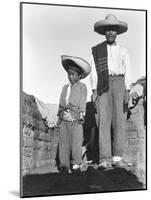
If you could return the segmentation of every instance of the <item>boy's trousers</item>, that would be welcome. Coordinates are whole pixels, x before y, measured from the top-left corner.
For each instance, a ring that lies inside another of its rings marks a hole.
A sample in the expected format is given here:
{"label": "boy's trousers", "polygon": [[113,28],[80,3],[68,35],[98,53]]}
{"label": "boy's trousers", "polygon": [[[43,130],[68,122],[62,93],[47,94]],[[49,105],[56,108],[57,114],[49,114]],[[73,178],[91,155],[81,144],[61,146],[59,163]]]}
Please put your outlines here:
{"label": "boy's trousers", "polygon": [[83,129],[81,124],[64,121],[63,120],[60,126],[59,144],[59,155],[61,167],[62,166],[69,168],[70,166],[70,156],[72,153],[72,164],[76,164],[80,165],[82,160],[82,152],[83,134]]}
{"label": "boy's trousers", "polygon": [[[103,93],[101,96],[98,96],[96,101],[97,113],[96,118],[97,124],[99,128],[99,155],[100,161],[103,159],[111,159],[112,156],[122,156],[123,151],[124,139],[124,133],[125,135],[124,126],[124,122],[123,105],[125,89],[125,86],[124,77],[120,76],[112,76],[110,77],[109,78],[109,88],[108,92]],[[111,139],[111,128],[112,126],[113,138],[113,142]]]}

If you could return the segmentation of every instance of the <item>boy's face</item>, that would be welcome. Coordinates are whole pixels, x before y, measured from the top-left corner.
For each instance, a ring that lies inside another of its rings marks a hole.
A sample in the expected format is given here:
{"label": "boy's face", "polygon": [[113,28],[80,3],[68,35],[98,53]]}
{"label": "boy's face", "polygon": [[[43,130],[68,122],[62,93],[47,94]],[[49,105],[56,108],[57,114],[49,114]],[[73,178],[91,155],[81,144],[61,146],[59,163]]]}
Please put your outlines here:
{"label": "boy's face", "polygon": [[80,80],[80,76],[77,71],[73,70],[74,69],[69,69],[68,72],[68,78],[71,84],[73,84],[79,81]]}
{"label": "boy's face", "polygon": [[112,44],[115,42],[117,35],[117,27],[113,26],[108,26],[107,28],[106,26],[105,34],[107,41],[107,43]]}

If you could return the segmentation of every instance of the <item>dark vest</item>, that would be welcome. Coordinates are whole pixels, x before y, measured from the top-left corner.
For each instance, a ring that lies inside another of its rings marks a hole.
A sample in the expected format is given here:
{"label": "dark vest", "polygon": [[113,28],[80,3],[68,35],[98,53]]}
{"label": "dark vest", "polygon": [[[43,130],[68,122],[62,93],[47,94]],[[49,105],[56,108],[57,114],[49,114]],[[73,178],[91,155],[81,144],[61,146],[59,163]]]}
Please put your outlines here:
{"label": "dark vest", "polygon": [[95,64],[98,77],[97,90],[98,95],[101,96],[103,93],[108,91],[109,87],[109,77],[107,57],[108,56],[107,53],[107,43],[105,40],[104,42],[97,45],[93,47],[92,48],[92,52],[94,59]]}

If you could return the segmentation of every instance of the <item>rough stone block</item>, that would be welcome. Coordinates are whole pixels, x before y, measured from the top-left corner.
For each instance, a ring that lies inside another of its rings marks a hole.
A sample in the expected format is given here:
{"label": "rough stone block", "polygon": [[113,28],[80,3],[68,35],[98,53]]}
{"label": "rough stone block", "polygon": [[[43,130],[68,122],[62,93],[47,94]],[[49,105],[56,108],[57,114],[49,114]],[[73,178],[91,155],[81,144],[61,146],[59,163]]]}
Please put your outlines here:
{"label": "rough stone block", "polygon": [[145,143],[144,139],[138,138],[140,139],[132,139],[132,138],[128,140],[128,146],[130,147],[143,148],[143,147],[145,144]]}
{"label": "rough stone block", "polygon": [[131,120],[127,120],[126,124],[125,125],[125,130],[128,131],[135,131],[136,129],[136,128],[134,124]]}
{"label": "rough stone block", "polygon": [[54,150],[52,150],[49,155],[50,157],[50,159],[55,159],[56,157],[56,153],[58,153]]}
{"label": "rough stone block", "polygon": [[124,150],[123,155],[124,160],[128,162],[133,162],[137,160],[137,149],[133,148],[128,148]]}
{"label": "rough stone block", "polygon": [[24,125],[23,132],[23,136],[27,136],[33,138],[34,136],[34,131],[32,129],[25,126]]}
{"label": "rough stone block", "polygon": [[32,109],[34,108],[30,107],[28,112],[30,116],[31,116],[36,119],[41,120],[42,120],[42,117],[37,107],[37,109]]}
{"label": "rough stone block", "polygon": [[141,131],[145,130],[144,129],[144,121],[142,120],[137,120],[133,121],[133,123],[136,128],[136,130]]}
{"label": "rough stone block", "polygon": [[47,142],[42,140],[40,143],[41,143],[41,149],[46,149],[47,147]]}
{"label": "rough stone block", "polygon": [[128,131],[127,134],[127,138],[137,138],[137,131]]}
{"label": "rough stone block", "polygon": [[24,126],[24,124],[27,125],[31,125],[33,128],[34,124],[34,121],[32,116],[31,116],[27,113],[23,114],[22,115],[22,122]]}
{"label": "rough stone block", "polygon": [[40,132],[38,131],[40,130],[34,129],[34,139],[39,139]]}
{"label": "rough stone block", "polygon": [[142,131],[138,131],[138,138],[146,139],[144,138],[146,138],[146,134],[145,129]]}
{"label": "rough stone block", "polygon": [[137,141],[137,143],[138,141],[137,146],[141,147],[145,146],[145,140],[143,138],[139,138]]}
{"label": "rough stone block", "polygon": [[31,147],[23,147],[23,155],[26,157],[31,157],[32,155],[33,148]]}
{"label": "rough stone block", "polygon": [[48,132],[46,135],[45,133],[45,140],[49,142],[51,141],[51,136]]}
{"label": "rough stone block", "polygon": [[23,169],[32,169],[33,167],[33,161],[31,157],[23,157]]}
{"label": "rough stone block", "polygon": [[36,140],[35,138],[34,143],[33,145],[35,150],[42,148],[41,147],[41,141],[37,139]]}
{"label": "rough stone block", "polygon": [[26,147],[33,147],[34,143],[33,139],[29,137],[25,137],[24,135],[23,140],[23,146]]}
{"label": "rough stone block", "polygon": [[46,160],[41,160],[39,161],[40,167],[42,166],[46,166],[47,164],[46,165]]}
{"label": "rough stone block", "polygon": [[38,129],[44,132],[48,132],[48,127],[44,124],[42,120],[38,122]]}
{"label": "rough stone block", "polygon": [[40,131],[39,135],[39,139],[44,140],[46,140],[46,136],[45,132]]}
{"label": "rough stone block", "polygon": [[48,142],[47,145],[48,151],[51,151],[53,147],[52,142]]}

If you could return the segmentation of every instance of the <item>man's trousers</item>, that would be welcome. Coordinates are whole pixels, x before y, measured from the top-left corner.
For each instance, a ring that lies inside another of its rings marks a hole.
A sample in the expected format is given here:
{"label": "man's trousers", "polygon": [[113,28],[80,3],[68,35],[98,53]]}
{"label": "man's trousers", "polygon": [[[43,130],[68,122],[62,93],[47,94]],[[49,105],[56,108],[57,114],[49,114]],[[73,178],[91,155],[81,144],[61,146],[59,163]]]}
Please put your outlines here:
{"label": "man's trousers", "polygon": [[[124,126],[124,122],[123,105],[125,89],[125,85],[124,78],[121,76],[112,76],[110,77],[109,78],[109,90],[101,95],[97,97],[96,104],[97,111],[96,118],[97,124],[99,128],[99,153],[100,161],[103,159],[111,159],[113,155],[114,156],[120,156],[122,157],[124,141],[124,133],[125,135]],[[113,134],[111,138],[111,136],[111,129]]]}

